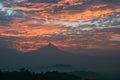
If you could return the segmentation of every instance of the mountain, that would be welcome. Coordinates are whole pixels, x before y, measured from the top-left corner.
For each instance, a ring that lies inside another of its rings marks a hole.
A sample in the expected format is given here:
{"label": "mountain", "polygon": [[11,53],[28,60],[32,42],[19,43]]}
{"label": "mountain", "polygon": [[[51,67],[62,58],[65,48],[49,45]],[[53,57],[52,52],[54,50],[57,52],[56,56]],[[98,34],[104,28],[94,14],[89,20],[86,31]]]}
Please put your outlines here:
{"label": "mountain", "polygon": [[48,45],[37,50],[32,52],[29,52],[29,54],[38,55],[44,54],[45,55],[65,55],[63,56],[67,55],[71,55],[72,54],[61,50],[55,46],[51,43],[48,44]]}
{"label": "mountain", "polygon": [[49,52],[54,51],[60,51],[58,48],[51,43],[50,42],[47,46],[40,48],[41,52],[42,50],[45,51],[51,51]]}
{"label": "mountain", "polygon": [[59,49],[55,46],[52,44],[50,43],[46,46],[41,48],[36,51],[31,52],[27,53],[22,53],[17,51],[13,49],[10,49],[3,47],[0,48],[0,66],[1,64],[0,68],[3,67],[10,67],[8,66],[13,67],[13,66],[20,67],[33,67],[38,69],[40,66],[45,65],[50,66],[48,65],[62,64],[66,64],[66,63],[68,64],[72,62],[73,54],[63,51]]}
{"label": "mountain", "polygon": [[[110,51],[99,51],[93,54],[93,51],[89,51],[89,53],[88,55],[83,53],[83,55],[79,54],[72,54],[61,50],[52,44],[50,43],[46,46],[41,48],[36,51],[31,52],[27,53],[22,53],[17,51],[13,49],[9,49],[4,47],[0,47],[0,69],[2,68],[6,68],[10,67],[10,68],[12,67],[13,69],[18,68],[16,69],[23,67],[33,69],[35,71],[41,71],[41,66],[52,66],[58,64],[62,64],[66,65],[66,64],[74,66],[76,70],[82,70],[80,69],[96,71],[110,72],[110,69],[113,74],[113,72],[112,71],[120,73],[118,72],[120,72],[119,68],[120,66],[119,62],[120,60],[119,56],[116,56],[115,53],[119,53],[115,51],[114,52]],[[46,69],[44,69],[49,71],[49,68]],[[115,65],[113,65],[111,67],[111,63]],[[115,54],[113,55],[110,53],[114,53]]]}
{"label": "mountain", "polygon": [[47,62],[46,66],[49,62],[50,65],[58,64],[71,63],[72,61],[73,56],[74,58],[74,54],[69,53],[61,50],[52,44],[50,43],[46,46],[41,48],[36,51],[30,52],[31,53],[27,54],[33,58],[35,59],[33,60],[37,60],[42,63],[44,62],[42,62],[43,60],[46,64]]}

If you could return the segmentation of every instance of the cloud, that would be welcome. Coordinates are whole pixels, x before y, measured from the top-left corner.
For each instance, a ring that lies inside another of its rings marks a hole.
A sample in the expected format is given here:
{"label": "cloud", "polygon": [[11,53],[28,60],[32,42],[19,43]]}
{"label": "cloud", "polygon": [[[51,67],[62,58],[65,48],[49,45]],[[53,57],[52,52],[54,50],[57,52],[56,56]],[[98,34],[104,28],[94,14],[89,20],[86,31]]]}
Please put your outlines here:
{"label": "cloud", "polygon": [[30,2],[38,2],[51,3],[56,3],[61,0],[27,0]]}
{"label": "cloud", "polygon": [[[120,18],[120,11],[119,0],[18,0],[2,0],[0,6],[0,38],[3,37],[7,37],[16,39],[17,44],[23,44],[27,45],[29,51],[30,44],[31,45],[35,46],[34,43],[38,46],[34,48],[37,49],[41,46],[36,44],[42,40],[45,41],[47,40],[56,43],[63,42],[64,46],[81,47],[85,48],[88,47],[99,47],[97,48],[106,47],[111,47],[109,46],[110,44],[108,43],[115,43],[110,41],[109,40],[110,37],[114,38],[111,40],[115,40],[119,38],[117,37],[111,37],[118,33],[117,29],[113,30],[113,28],[119,28]],[[17,46],[24,50],[24,45],[23,47]],[[112,28],[112,30],[109,30],[109,34],[107,30],[109,29]],[[8,41],[12,42],[12,39]],[[105,47],[104,43],[105,44],[107,45]],[[23,41],[19,41],[19,39],[21,40]],[[14,44],[14,43],[15,42],[11,43]]]}
{"label": "cloud", "polygon": [[112,4],[115,3],[120,3],[120,1],[118,0],[97,0],[101,2],[112,3]]}
{"label": "cloud", "polygon": [[10,9],[6,9],[2,3],[0,3],[0,25],[8,25],[11,20],[13,20],[13,16],[16,15],[16,12]]}
{"label": "cloud", "polygon": [[6,12],[0,11],[0,25],[8,25],[11,20],[12,20],[12,17],[6,15]]}

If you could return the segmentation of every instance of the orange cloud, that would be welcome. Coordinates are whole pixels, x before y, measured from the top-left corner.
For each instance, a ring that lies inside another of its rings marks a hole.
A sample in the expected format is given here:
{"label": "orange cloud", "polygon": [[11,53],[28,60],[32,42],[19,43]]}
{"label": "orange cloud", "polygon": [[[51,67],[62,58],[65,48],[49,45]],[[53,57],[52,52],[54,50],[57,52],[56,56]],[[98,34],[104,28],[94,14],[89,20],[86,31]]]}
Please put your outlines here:
{"label": "orange cloud", "polygon": [[[47,26],[42,26],[44,27],[40,26],[42,27],[36,27],[34,28],[25,26],[21,27],[17,27],[13,28],[13,29],[9,27],[10,28],[4,28],[0,29],[0,36],[3,36],[6,37],[4,36],[8,37],[6,36],[11,37],[28,37],[41,36],[50,36],[55,33],[58,32],[56,33],[61,32],[66,32],[66,29],[60,28],[61,27],[56,27],[53,25],[49,26],[51,25]],[[11,31],[14,32],[16,31],[16,33],[8,33]],[[8,31],[9,31],[9,32],[5,32]]]}
{"label": "orange cloud", "polygon": [[[23,14],[24,15],[20,17],[10,21],[10,22],[9,26],[0,26],[0,38],[5,37],[17,38],[16,39],[15,44],[13,41],[12,47],[17,49],[18,51],[25,52],[33,51],[38,49],[47,44],[49,42],[46,40],[33,40],[34,37],[46,37],[48,38],[53,36],[53,34],[56,34],[63,33],[62,35],[66,38],[65,40],[61,40],[55,41],[53,38],[52,43],[54,44],[61,49],[65,50],[69,50],[74,51],[78,49],[78,48],[95,49],[95,48],[100,49],[107,48],[105,49],[111,48],[109,49],[117,48],[118,50],[118,43],[114,43],[118,41],[120,41],[119,38],[120,40],[119,34],[112,33],[108,34],[108,32],[90,32],[85,31],[83,32],[81,31],[79,35],[72,34],[68,34],[68,32],[69,28],[64,28],[60,26],[60,27],[55,25],[55,21],[61,21],[72,22],[80,20],[90,21],[97,18],[105,18],[109,16],[113,15],[117,12],[120,12],[120,7],[118,6],[117,6],[113,8],[106,7],[110,5],[108,4],[100,4],[88,6],[90,7],[83,10],[79,10],[79,6],[80,8],[85,3],[79,0],[61,0],[57,3],[31,3],[26,1],[26,2],[23,4],[27,6],[15,6],[12,8],[3,7],[6,9],[10,9],[18,11],[21,11]],[[74,9],[69,9],[69,7],[78,7],[78,9],[72,10]],[[104,8],[105,6],[106,8],[101,10],[100,8]],[[106,43],[106,45],[102,45],[105,43]],[[110,37],[112,38],[107,38]],[[113,44],[115,45],[110,45]]]}
{"label": "orange cloud", "polygon": [[[23,7],[17,6],[12,8],[13,10],[28,11],[26,12],[34,11],[31,13],[24,13],[24,15],[29,16],[36,18],[42,18],[46,20],[64,20],[69,21],[84,20],[92,20],[96,18],[104,18],[110,15],[112,15],[116,12],[120,12],[120,8],[119,7],[109,8],[109,7],[107,8],[106,6],[110,5],[108,4],[95,4],[90,6],[81,12],[81,10],[70,10],[66,8],[69,8],[70,6],[73,7],[77,5],[78,7],[84,3],[84,2],[77,0],[62,0],[57,3],[37,3],[33,4],[35,3],[26,2],[23,4],[27,5]],[[56,14],[56,10],[58,9],[55,9],[60,7],[62,7],[61,10],[59,10]],[[101,10],[99,10],[99,8],[103,8],[101,7],[106,7],[105,9]],[[64,4],[66,3],[69,3],[69,5]],[[96,9],[98,10],[94,10],[95,9]],[[92,11],[91,9],[92,9],[93,9]]]}
{"label": "orange cloud", "polygon": [[103,8],[108,6],[108,4],[99,4],[95,5],[93,5],[89,8],[93,9],[96,9]]}
{"label": "orange cloud", "polygon": [[64,12],[57,15],[55,15],[59,17],[57,18],[61,20],[71,21],[84,20],[93,20],[93,19],[102,17],[103,18],[107,16],[112,15],[114,12],[114,10],[110,9],[107,9],[103,10],[97,10],[95,11],[87,10],[83,12],[72,13],[71,14],[69,10],[66,14],[66,11],[64,14]]}
{"label": "orange cloud", "polygon": [[43,10],[45,9],[40,7],[38,8],[33,8],[21,7],[15,7],[11,9],[15,10],[26,11],[36,11]]}
{"label": "orange cloud", "polygon": [[37,50],[42,47],[47,45],[49,43],[46,41],[41,41],[43,40],[39,41],[41,40],[35,41],[28,41],[30,40],[26,41],[24,41],[20,40],[22,41],[18,40],[16,43],[11,46],[12,47],[21,52],[25,52],[24,53],[33,51]]}
{"label": "orange cloud", "polygon": [[82,5],[84,3],[82,1],[76,0],[60,0],[62,1],[58,2],[58,4],[61,4],[65,5],[65,3],[69,3],[70,6],[75,5]]}

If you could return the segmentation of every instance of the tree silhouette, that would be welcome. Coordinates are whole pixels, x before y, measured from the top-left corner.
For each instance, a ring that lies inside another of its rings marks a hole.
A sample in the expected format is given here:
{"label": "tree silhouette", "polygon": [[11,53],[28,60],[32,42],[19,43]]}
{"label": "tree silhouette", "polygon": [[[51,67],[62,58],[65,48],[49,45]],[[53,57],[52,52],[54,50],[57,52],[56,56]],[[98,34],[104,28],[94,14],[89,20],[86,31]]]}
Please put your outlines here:
{"label": "tree silhouette", "polygon": [[2,72],[1,70],[0,75],[0,80],[81,80],[81,78],[74,75],[68,74],[63,72],[59,72],[57,71],[42,73],[44,72],[40,73],[38,73],[30,72],[28,69],[22,68],[18,71],[10,72]]}

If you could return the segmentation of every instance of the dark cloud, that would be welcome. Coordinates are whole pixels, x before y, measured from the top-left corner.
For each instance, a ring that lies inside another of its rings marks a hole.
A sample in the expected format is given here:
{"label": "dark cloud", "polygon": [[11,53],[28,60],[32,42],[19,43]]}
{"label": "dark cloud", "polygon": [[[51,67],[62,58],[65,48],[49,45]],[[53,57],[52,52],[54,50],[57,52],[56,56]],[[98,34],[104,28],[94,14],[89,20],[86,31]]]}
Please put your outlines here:
{"label": "dark cloud", "polygon": [[120,0],[98,0],[101,2],[110,3],[114,4],[115,3],[119,3],[120,1]]}
{"label": "dark cloud", "polygon": [[117,6],[115,5],[120,5],[120,0],[90,0],[88,1],[84,1],[86,2],[82,5],[86,5],[88,7],[91,5],[104,4],[108,4],[109,6],[107,7],[113,7],[113,5]]}
{"label": "dark cloud", "polygon": [[86,0],[86,2],[97,3],[110,3],[114,4],[115,3],[119,3],[120,1],[120,0],[90,0],[88,1]]}
{"label": "dark cloud", "polygon": [[6,12],[0,11],[0,25],[8,25],[11,20],[12,20],[12,17],[8,16],[6,16]]}
{"label": "dark cloud", "polygon": [[27,0],[30,2],[39,2],[52,3],[56,3],[61,0]]}

